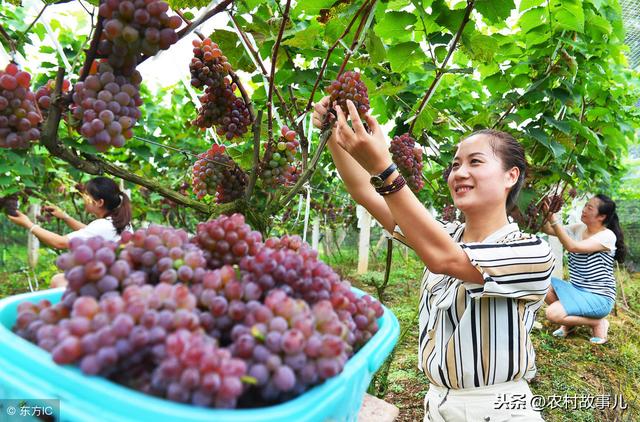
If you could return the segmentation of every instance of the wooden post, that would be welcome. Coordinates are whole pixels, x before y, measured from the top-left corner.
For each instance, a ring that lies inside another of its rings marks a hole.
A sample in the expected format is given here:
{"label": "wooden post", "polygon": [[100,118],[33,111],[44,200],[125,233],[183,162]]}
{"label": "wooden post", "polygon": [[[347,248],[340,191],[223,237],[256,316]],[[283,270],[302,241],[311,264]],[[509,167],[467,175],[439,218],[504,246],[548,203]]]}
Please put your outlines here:
{"label": "wooden post", "polygon": [[320,220],[319,216],[315,216],[313,219],[312,228],[312,248],[318,251],[319,253],[319,246],[320,224]]}
{"label": "wooden post", "polygon": [[552,272],[552,276],[558,278],[563,279],[563,255],[564,251],[563,247],[561,243],[556,236],[549,236],[549,244],[551,248],[553,254],[555,258],[555,263],[554,268]]}
{"label": "wooden post", "polygon": [[359,237],[358,260],[357,274],[363,274],[367,272],[368,268],[368,263],[370,243],[371,216],[365,208],[359,205],[358,204],[356,211],[358,218],[358,227],[360,231]]}
{"label": "wooden post", "polygon": [[[28,253],[28,263],[31,269],[35,269],[37,265],[38,259],[39,243],[40,245],[39,239],[32,234],[30,232],[28,235],[28,243],[27,247]],[[40,214],[40,204],[33,204],[29,206],[28,215],[31,221],[36,222],[37,218]]]}
{"label": "wooden post", "polygon": [[328,255],[333,253],[334,237],[333,231],[331,228],[327,227],[325,230],[325,237],[323,242],[324,252]]}

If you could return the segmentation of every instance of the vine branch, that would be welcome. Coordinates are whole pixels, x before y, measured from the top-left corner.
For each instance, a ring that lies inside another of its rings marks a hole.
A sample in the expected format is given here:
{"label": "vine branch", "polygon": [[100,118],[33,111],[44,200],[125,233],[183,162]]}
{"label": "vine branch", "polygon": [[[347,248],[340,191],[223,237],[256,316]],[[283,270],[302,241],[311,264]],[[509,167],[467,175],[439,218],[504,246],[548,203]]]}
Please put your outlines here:
{"label": "vine branch", "polygon": [[251,198],[257,179],[259,170],[260,152],[260,139],[261,125],[263,114],[263,110],[259,110],[253,126],[253,153],[252,168],[248,185],[246,191],[245,197],[247,201]]}
{"label": "vine branch", "polygon": [[343,32],[334,43],[327,51],[327,54],[323,62],[313,87],[308,100],[307,104],[300,114],[306,113],[311,110],[312,105],[314,96],[320,82],[321,81],[329,61],[331,55],[340,42],[349,32],[351,28],[354,24],[363,11],[365,10],[367,6],[370,6],[371,0],[365,0],[361,7],[357,10],[352,19],[347,26]]}
{"label": "vine branch", "polygon": [[72,149],[65,147],[59,140],[57,134],[58,128],[62,115],[62,111],[64,106],[61,94],[62,84],[64,77],[64,68],[59,68],[56,78],[55,90],[52,96],[52,106],[49,111],[49,115],[44,123],[40,142],[52,155],[61,159],[81,171],[92,175],[108,174],[147,188],[160,194],[178,204],[187,206],[206,215],[233,211],[238,208],[239,203],[233,202],[226,204],[211,206],[194,200],[166,187],[163,183],[146,179],[120,167],[107,162],[94,155],[86,153],[79,154]]}
{"label": "vine branch", "polygon": [[289,18],[289,15],[291,0],[287,0],[284,11],[282,16],[282,20],[273,50],[271,61],[268,95],[267,99],[268,127],[268,138],[270,143],[273,142],[273,127],[272,116],[273,108],[272,104],[275,78],[275,71],[278,52],[286,24]]}
{"label": "vine branch", "polygon": [[436,75],[420,104],[415,114],[412,118],[411,124],[409,130],[409,134],[412,134],[417,118],[424,109],[425,106],[432,96],[441,79],[445,72],[445,69],[456,48],[466,24],[469,22],[471,13],[475,4],[475,0],[468,0],[466,10],[465,8],[465,13],[459,28],[452,42],[447,55],[436,72]]}

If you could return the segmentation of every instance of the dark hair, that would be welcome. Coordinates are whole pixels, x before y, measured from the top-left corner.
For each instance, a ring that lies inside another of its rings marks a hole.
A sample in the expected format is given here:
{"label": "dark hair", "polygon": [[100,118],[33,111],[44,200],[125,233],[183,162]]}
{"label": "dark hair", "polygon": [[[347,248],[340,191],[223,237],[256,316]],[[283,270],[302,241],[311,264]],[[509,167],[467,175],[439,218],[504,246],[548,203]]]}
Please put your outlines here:
{"label": "dark hair", "polygon": [[464,140],[476,135],[487,135],[490,139],[490,144],[495,155],[501,159],[505,171],[510,169],[516,167],[520,170],[519,177],[517,181],[508,193],[506,204],[506,209],[508,213],[515,207],[517,198],[524,183],[526,172],[526,160],[523,146],[509,133],[492,129],[482,129],[474,132],[462,139]]}
{"label": "dark hair", "polygon": [[616,249],[614,259],[620,263],[624,262],[626,254],[626,247],[624,243],[624,238],[616,211],[616,203],[610,198],[603,194],[598,194],[595,196],[600,202],[598,208],[598,215],[606,215],[603,223],[607,228],[614,232],[616,236]]}
{"label": "dark hair", "polygon": [[103,200],[107,212],[107,216],[111,218],[117,234],[121,234],[130,223],[131,219],[131,208],[130,201],[127,195],[121,191],[118,185],[111,179],[104,177],[97,177],[92,179],[87,183],[85,188],[87,193],[95,200]]}

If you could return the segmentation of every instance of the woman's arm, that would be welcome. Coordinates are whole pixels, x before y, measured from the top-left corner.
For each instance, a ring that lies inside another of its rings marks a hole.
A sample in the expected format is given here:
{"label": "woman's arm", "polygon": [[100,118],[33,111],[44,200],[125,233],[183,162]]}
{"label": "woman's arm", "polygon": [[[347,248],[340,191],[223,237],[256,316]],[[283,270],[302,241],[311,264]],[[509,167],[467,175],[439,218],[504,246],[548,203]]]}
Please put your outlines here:
{"label": "woman's arm", "polygon": [[[388,231],[392,233],[395,227],[395,223],[388,207],[383,199],[375,190],[369,181],[370,177],[369,173],[352,157],[343,149],[338,145],[336,130],[334,129],[328,141],[328,148],[332,156],[333,161],[351,197],[359,204],[366,208],[371,215]],[[314,106],[313,122],[316,127],[321,128],[324,117],[327,113],[329,105],[329,97],[325,97]],[[329,118],[334,117],[329,113]]]}
{"label": "woman's arm", "polygon": [[609,249],[597,240],[591,237],[587,239],[579,241],[572,239],[568,234],[560,222],[556,218],[554,214],[549,217],[550,224],[553,230],[553,235],[557,236],[562,245],[568,252],[579,253],[590,253],[604,251],[608,251]]}
{"label": "woman's arm", "polygon": [[[472,264],[467,255],[442,227],[440,223],[433,218],[407,186],[392,195],[387,195],[383,199],[388,207],[393,220],[403,232],[408,243],[432,272],[449,275],[462,280],[479,284],[483,284],[484,280],[480,272]],[[352,122],[353,130],[348,126],[344,113],[337,106],[338,116],[338,122],[336,126],[337,136],[336,140],[340,147],[364,168],[370,169],[374,172],[384,170],[391,162],[382,131],[376,120],[370,116],[365,117],[372,133],[367,133],[352,102],[347,101]],[[368,144],[365,148],[360,142]],[[393,180],[393,175],[387,180]]]}
{"label": "woman's arm", "polygon": [[49,205],[42,208],[47,212],[48,212],[55,217],[61,220],[69,227],[74,231],[76,231],[86,227],[86,224],[76,220],[63,211],[58,207],[54,205]]}
{"label": "woman's arm", "polygon": [[9,216],[9,219],[15,223],[27,229],[43,243],[51,247],[58,249],[67,249],[69,246],[69,240],[64,236],[62,236],[47,230],[31,222],[28,217],[20,212],[18,212],[18,216],[15,217]]}

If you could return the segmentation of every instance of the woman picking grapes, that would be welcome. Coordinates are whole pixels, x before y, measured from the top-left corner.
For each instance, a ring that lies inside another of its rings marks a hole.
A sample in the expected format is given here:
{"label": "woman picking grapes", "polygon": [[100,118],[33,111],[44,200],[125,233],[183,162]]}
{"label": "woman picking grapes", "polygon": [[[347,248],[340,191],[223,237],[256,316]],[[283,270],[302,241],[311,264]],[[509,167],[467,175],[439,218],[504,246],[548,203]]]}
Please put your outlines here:
{"label": "woman picking grapes", "polygon": [[[442,421],[497,420],[543,420],[530,404],[532,394],[527,383],[536,373],[535,354],[529,334],[537,311],[543,304],[554,262],[549,246],[540,238],[520,231],[517,225],[508,221],[507,213],[514,204],[524,180],[526,165],[523,147],[510,134],[492,130],[483,130],[469,135],[459,143],[448,178],[448,185],[455,205],[465,216],[465,223],[443,223],[433,218],[411,191],[395,169],[382,131],[375,118],[369,115],[364,116],[371,131],[366,130],[353,103],[347,100],[348,114],[352,124],[350,128],[344,110],[336,104],[337,120],[328,145],[335,164],[351,196],[362,205],[397,239],[412,247],[427,267],[420,287],[419,324],[419,367],[429,379],[430,386],[425,398],[425,420]],[[315,105],[314,125],[321,127],[330,105],[328,96]],[[512,401],[516,395],[525,399],[516,407]]]}
{"label": "woman picking grapes", "polygon": [[[82,195],[86,211],[96,217],[91,223],[85,224],[71,217],[57,207],[52,205],[44,207],[44,210],[65,222],[73,231],[65,235],[61,235],[45,229],[34,223],[25,215],[18,211],[16,216],[7,216],[12,222],[27,229],[42,242],[51,247],[58,249],[68,249],[70,241],[75,238],[86,239],[98,236],[110,241],[118,241],[123,231],[129,226],[131,218],[131,210],[130,201],[127,195],[119,189],[118,185],[111,179],[104,177],[96,177],[88,182]],[[66,285],[64,274],[57,274],[52,278],[51,287],[60,287]]]}
{"label": "woman picking grapes", "polygon": [[[556,236],[569,253],[569,282],[555,278],[551,280],[552,285],[545,301],[550,305],[546,310],[546,316],[551,321],[562,325],[551,334],[557,337],[565,337],[581,325],[589,326],[592,330],[593,336],[590,341],[595,344],[603,344],[607,342],[607,338],[609,323],[606,318],[613,308],[616,296],[616,281],[614,275],[614,260],[624,263],[626,249],[623,235],[618,219],[615,202],[605,195],[599,194],[588,200],[581,214],[581,223],[564,227],[552,212],[543,228],[544,233]],[[547,214],[550,207],[550,203],[545,203],[543,209]]]}

